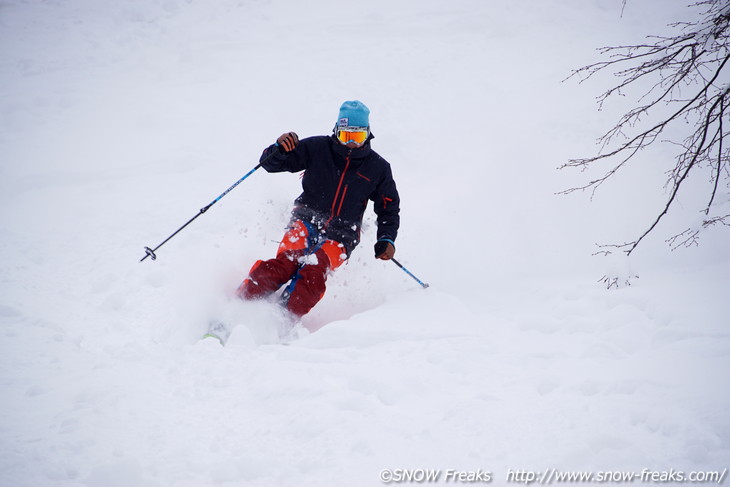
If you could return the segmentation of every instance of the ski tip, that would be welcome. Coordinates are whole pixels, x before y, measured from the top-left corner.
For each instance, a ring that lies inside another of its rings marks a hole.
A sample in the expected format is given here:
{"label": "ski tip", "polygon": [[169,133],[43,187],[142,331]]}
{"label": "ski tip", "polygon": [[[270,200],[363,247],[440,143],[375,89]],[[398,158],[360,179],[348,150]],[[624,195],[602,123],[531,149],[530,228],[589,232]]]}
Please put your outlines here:
{"label": "ski tip", "polygon": [[203,340],[207,338],[212,338],[216,340],[220,343],[221,346],[225,346],[225,342],[218,336],[210,333],[206,333],[200,338]]}

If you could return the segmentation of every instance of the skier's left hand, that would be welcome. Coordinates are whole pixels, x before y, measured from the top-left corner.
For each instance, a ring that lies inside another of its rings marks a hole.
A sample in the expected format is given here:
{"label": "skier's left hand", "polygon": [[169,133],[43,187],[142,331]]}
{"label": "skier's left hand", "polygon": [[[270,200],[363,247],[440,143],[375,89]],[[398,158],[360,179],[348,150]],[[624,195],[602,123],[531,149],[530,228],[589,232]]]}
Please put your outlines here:
{"label": "skier's left hand", "polygon": [[378,240],[374,246],[375,254],[375,258],[383,260],[389,260],[393,258],[395,253],[395,247],[391,242],[383,240]]}

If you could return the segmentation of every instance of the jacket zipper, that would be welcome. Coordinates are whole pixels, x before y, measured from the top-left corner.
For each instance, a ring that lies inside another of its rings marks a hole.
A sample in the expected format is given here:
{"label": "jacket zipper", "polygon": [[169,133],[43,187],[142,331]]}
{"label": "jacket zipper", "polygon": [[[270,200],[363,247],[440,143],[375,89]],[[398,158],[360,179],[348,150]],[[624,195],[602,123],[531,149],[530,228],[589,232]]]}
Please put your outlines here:
{"label": "jacket zipper", "polygon": [[345,197],[348,187],[347,183],[344,187],[343,191],[337,211],[335,215],[333,216],[339,216],[341,212],[342,207],[344,202]]}
{"label": "jacket zipper", "polygon": [[[339,181],[337,189],[335,195],[333,199],[331,210],[331,216],[325,224],[325,226],[330,223],[333,218],[339,215],[344,201],[344,197],[347,191],[347,185],[345,185],[340,202],[338,207],[337,204],[338,198],[340,194],[340,190],[343,189],[342,185],[350,163],[350,155],[348,154],[346,158],[346,164]],[[338,211],[335,211],[336,206]]]}

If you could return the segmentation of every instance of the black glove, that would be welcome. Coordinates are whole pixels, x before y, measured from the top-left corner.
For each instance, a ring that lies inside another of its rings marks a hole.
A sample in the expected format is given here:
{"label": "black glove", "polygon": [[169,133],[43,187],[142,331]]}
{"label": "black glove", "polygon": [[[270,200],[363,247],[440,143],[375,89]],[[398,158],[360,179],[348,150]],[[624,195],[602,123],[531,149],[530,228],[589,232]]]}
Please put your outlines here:
{"label": "black glove", "polygon": [[392,242],[388,240],[378,240],[375,244],[374,249],[376,259],[389,260],[394,256],[395,252],[395,248]]}

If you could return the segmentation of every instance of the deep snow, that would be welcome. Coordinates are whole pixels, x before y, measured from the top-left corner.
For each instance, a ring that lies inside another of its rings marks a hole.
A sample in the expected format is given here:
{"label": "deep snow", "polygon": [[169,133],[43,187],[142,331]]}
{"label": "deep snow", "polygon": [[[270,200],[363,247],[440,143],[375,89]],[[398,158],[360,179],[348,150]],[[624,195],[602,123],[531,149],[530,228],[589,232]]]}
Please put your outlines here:
{"label": "deep snow", "polygon": [[[617,100],[598,113],[593,99],[611,79],[560,83],[573,69],[596,59],[596,46],[635,41],[682,17],[685,2],[629,2],[621,18],[621,1],[372,1],[360,5],[279,0],[19,1],[0,1],[0,235],[2,352],[0,356],[0,486],[375,486],[383,468],[431,468],[492,471],[495,485],[505,485],[508,469],[621,470],[721,470],[730,466],[730,400],[726,372],[730,363],[727,231],[708,232],[699,248],[671,252],[664,241],[693,218],[702,183],[682,197],[681,204],[630,259],[592,257],[596,244],[634,239],[665,200],[661,180],[671,148],[661,146],[596,194],[553,195],[589,176],[554,169],[569,158],[595,153],[594,141],[632,100]],[[261,150],[285,130],[305,136],[329,133],[344,99],[361,99],[371,107],[375,149],[391,162],[403,201],[397,258],[432,287],[424,291],[393,264],[373,260],[374,218],[368,216],[363,242],[348,264],[331,277],[327,294],[289,345],[279,343],[277,312],[265,304],[225,301],[255,259],[273,255],[299,187],[298,176],[256,173],[162,249],[158,261],[139,263],[145,244],[153,247],[255,165]],[[227,348],[198,339],[211,313],[239,323]],[[631,278],[631,285],[608,291],[598,279],[605,274]]]}

